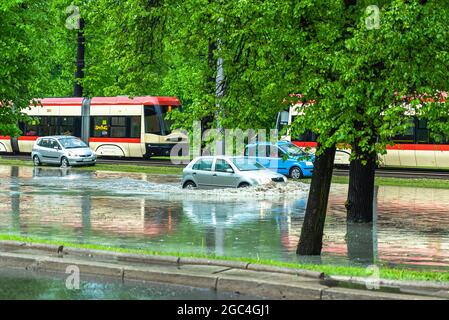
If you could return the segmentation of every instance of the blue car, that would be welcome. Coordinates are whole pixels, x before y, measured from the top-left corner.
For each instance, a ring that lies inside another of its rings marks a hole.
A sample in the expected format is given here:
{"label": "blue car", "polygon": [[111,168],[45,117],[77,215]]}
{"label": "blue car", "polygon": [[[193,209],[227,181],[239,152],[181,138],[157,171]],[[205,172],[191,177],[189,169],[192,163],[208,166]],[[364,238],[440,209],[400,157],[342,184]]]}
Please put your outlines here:
{"label": "blue car", "polygon": [[279,173],[290,177],[294,179],[299,179],[305,177],[311,177],[313,172],[313,163],[315,159],[315,155],[305,152],[304,150],[290,142],[286,141],[278,141],[277,143],[273,144],[269,142],[262,142],[254,144],[248,144],[245,148],[245,156],[256,157],[258,162],[264,166]]}

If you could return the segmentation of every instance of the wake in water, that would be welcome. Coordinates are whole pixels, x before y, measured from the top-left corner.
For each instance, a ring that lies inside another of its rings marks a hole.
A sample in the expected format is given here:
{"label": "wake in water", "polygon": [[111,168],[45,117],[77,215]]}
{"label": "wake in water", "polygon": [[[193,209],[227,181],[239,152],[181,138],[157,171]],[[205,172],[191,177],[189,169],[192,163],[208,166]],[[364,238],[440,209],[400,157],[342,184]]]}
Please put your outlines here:
{"label": "wake in water", "polygon": [[[210,189],[206,190],[200,189],[189,190],[182,189],[180,176],[147,175],[115,173],[110,174],[90,172],[79,172],[60,175],[57,170],[52,170],[31,178],[16,178],[8,182],[17,186],[24,193],[47,193],[52,194],[83,193],[87,192],[92,195],[142,196],[160,199],[192,199],[209,201],[263,199],[294,198],[306,197],[310,185],[301,182],[275,183],[245,188]],[[4,186],[3,190],[10,188]]]}

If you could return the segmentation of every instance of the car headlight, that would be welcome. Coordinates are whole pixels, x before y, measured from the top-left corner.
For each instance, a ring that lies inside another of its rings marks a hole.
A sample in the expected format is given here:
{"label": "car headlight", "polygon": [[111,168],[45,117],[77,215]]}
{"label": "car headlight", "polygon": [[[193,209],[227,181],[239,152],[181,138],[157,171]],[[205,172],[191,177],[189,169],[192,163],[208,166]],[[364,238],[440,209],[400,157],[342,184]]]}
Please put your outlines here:
{"label": "car headlight", "polygon": [[72,157],[77,156],[72,152],[68,152],[68,156]]}
{"label": "car headlight", "polygon": [[306,166],[310,167],[314,165],[313,164],[311,161],[307,161],[305,162]]}
{"label": "car headlight", "polygon": [[265,177],[260,177],[255,180],[260,184],[264,184],[271,183],[272,179],[271,181],[271,178]]}

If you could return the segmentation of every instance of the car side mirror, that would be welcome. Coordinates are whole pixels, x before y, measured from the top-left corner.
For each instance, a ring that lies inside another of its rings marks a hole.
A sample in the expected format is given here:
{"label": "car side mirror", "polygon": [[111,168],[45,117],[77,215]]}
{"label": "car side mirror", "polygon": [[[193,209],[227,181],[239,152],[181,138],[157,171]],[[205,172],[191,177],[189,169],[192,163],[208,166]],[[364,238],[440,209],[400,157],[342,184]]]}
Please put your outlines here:
{"label": "car side mirror", "polygon": [[227,168],[225,171],[228,173],[234,173],[234,170],[231,168]]}
{"label": "car side mirror", "polygon": [[52,147],[56,150],[60,150],[61,149],[57,146]]}

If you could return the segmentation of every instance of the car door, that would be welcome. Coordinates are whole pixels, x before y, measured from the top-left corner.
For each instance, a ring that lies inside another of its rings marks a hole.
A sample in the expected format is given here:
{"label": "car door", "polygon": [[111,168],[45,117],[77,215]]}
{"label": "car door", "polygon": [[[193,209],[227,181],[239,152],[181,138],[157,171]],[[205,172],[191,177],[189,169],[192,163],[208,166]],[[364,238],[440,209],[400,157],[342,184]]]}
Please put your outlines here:
{"label": "car door", "polygon": [[60,147],[56,140],[54,139],[49,139],[48,147],[46,151],[47,159],[48,162],[57,163],[59,163],[59,159]]}
{"label": "car door", "polygon": [[41,155],[41,161],[46,163],[51,162],[50,146],[50,139],[46,138],[43,138],[39,143],[40,149],[39,151]]}
{"label": "car door", "polygon": [[273,145],[269,145],[268,147],[267,145],[267,155],[269,155],[269,168],[274,171],[281,173],[285,172],[286,165],[283,160],[284,152],[278,148],[279,147]]}
{"label": "car door", "polygon": [[236,187],[239,179],[235,173],[232,167],[227,160],[223,159],[216,159],[213,174],[213,183],[214,187]]}
{"label": "car door", "polygon": [[269,156],[266,152],[267,149],[265,145],[261,144],[261,145],[252,146],[252,147],[247,149],[247,153],[246,151],[245,156],[252,157],[256,157],[256,161],[262,165],[267,168],[269,168],[270,164],[270,160]]}
{"label": "car door", "polygon": [[197,185],[200,188],[212,188],[213,186],[213,174],[212,170],[213,158],[207,158],[203,159],[200,159],[195,165],[192,169],[193,169],[192,175],[193,175]]}

